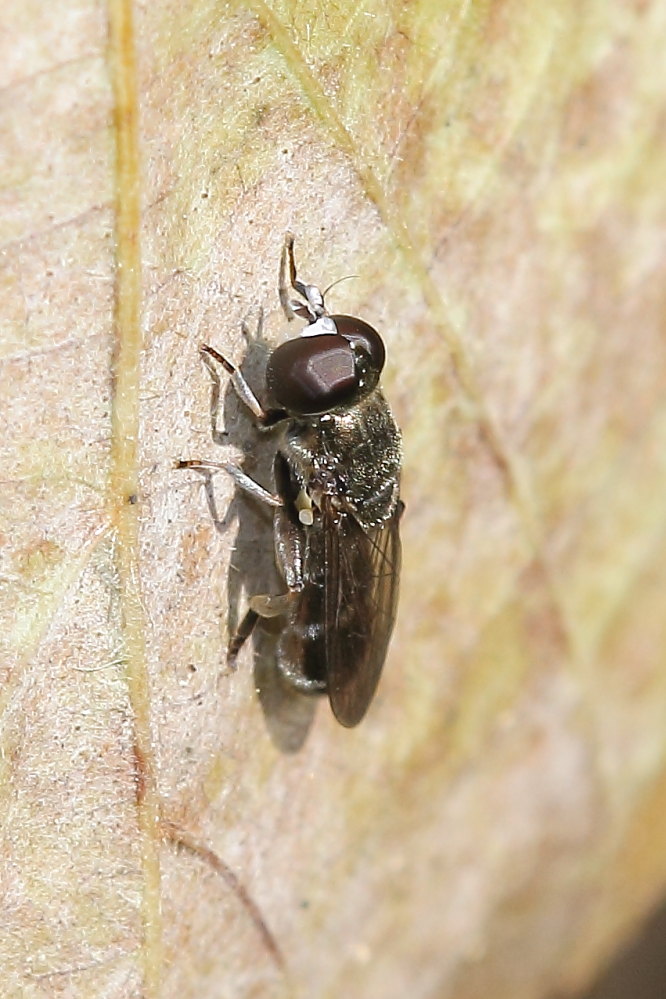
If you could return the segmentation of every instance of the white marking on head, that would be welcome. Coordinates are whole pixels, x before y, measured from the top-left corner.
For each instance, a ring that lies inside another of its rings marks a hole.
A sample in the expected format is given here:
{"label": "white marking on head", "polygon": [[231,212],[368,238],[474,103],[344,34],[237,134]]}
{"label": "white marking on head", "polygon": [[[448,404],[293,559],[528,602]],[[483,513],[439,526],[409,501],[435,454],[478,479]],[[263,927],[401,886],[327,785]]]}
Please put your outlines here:
{"label": "white marking on head", "polygon": [[333,320],[328,316],[321,316],[314,322],[308,325],[301,330],[300,335],[305,337],[326,334],[336,333],[337,329]]}

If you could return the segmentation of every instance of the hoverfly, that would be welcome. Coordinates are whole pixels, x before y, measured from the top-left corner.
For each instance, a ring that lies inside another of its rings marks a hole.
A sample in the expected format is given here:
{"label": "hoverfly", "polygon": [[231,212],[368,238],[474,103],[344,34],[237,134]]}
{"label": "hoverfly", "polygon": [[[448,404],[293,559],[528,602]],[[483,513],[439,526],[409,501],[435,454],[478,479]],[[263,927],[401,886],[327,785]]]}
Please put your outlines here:
{"label": "hoverfly", "polygon": [[[400,561],[399,522],[404,506],[399,497],[402,437],[378,384],[386,353],[378,332],[360,318],[328,314],[321,291],[297,278],[292,236],[288,234],[280,259],[279,298],[288,321],[297,317],[307,322],[300,336],[277,345],[267,361],[266,386],[270,408],[264,408],[238,368],[210,346],[202,345],[202,356],[219,363],[228,372],[237,395],[253,414],[258,429],[279,433],[274,462],[274,492],[270,492],[235,465],[191,460],[178,462],[178,467],[224,468],[244,491],[274,508],[274,538],[276,562],[287,591],[277,595],[256,595],[249,600],[249,609],[229,646],[228,657],[233,661],[260,618],[282,618],[275,665],[289,684],[305,694],[328,694],[333,714],[343,726],[354,727],[364,716],[376,690],[395,619]],[[291,300],[287,280],[299,298]]]}

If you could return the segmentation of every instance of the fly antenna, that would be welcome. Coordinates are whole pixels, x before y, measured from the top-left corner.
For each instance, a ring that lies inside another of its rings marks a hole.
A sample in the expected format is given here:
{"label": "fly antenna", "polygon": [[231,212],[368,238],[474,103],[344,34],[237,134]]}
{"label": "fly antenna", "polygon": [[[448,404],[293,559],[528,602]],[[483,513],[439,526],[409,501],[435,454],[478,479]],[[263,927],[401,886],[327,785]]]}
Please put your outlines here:
{"label": "fly antenna", "polygon": [[349,275],[340,278],[331,283],[324,291],[321,297],[325,298],[328,293],[332,288],[341,283],[345,281],[353,279],[357,279],[360,275]]}

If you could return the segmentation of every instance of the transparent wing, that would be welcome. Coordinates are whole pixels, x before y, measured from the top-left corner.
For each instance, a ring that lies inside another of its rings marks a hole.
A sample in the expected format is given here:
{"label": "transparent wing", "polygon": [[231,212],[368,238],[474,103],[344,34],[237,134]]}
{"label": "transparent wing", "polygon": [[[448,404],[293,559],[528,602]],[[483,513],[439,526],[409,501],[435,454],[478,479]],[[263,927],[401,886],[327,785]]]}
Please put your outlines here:
{"label": "transparent wing", "polygon": [[380,528],[365,531],[351,514],[338,515],[331,509],[324,508],[324,636],[327,685],[332,710],[338,721],[347,728],[357,725],[365,714],[374,695],[384,663],[396,613],[401,552],[399,536],[399,521],[403,506],[399,503],[392,517]]}

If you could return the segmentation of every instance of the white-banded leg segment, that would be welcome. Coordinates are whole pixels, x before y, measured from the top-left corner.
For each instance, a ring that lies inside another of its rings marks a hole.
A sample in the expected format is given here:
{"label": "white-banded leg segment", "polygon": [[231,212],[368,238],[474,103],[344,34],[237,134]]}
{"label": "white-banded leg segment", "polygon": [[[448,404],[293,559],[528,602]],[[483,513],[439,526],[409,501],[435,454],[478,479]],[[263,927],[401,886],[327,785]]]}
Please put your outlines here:
{"label": "white-banded leg segment", "polygon": [[283,506],[283,501],[279,495],[272,493],[249,476],[239,467],[231,463],[225,463],[224,468],[242,490],[262,502],[274,508],[278,508]]}
{"label": "white-banded leg segment", "polygon": [[220,363],[231,377],[231,383],[238,397],[252,413],[259,427],[267,430],[288,417],[284,409],[264,409],[254,392],[238,368],[225,357],[209,345],[203,344],[200,349],[201,354],[217,383],[219,376],[211,364],[211,359]]}
{"label": "white-banded leg segment", "polygon": [[239,398],[253,414],[259,422],[265,422],[267,414],[255,394],[238,368],[212,347],[204,344],[200,349],[201,354],[205,362],[209,365],[211,358],[221,364],[231,377],[231,382]]}
{"label": "white-banded leg segment", "polygon": [[[280,303],[289,322],[296,317],[307,319],[311,324],[326,314],[323,295],[317,286],[307,284],[298,278],[293,251],[294,239],[293,235],[288,233],[285,238],[280,264],[280,269],[278,286]],[[290,299],[289,294],[289,286],[303,298],[304,302]]]}
{"label": "white-banded leg segment", "polygon": [[278,595],[263,594],[252,597],[249,602],[249,608],[229,644],[227,654],[227,661],[233,667],[240,651],[245,643],[252,633],[259,619],[274,618],[284,615],[288,609],[292,594],[286,593]]}
{"label": "white-banded leg segment", "polygon": [[250,609],[261,618],[273,618],[281,616],[287,613],[293,596],[290,592],[278,595],[261,594],[253,596],[249,602]]}
{"label": "white-banded leg segment", "polygon": [[274,508],[283,507],[283,502],[280,496],[267,490],[244,472],[241,468],[231,463],[222,463],[206,460],[189,459],[176,461],[176,467],[180,469],[190,468],[202,471],[223,471],[230,475],[241,489],[260,501]]}

